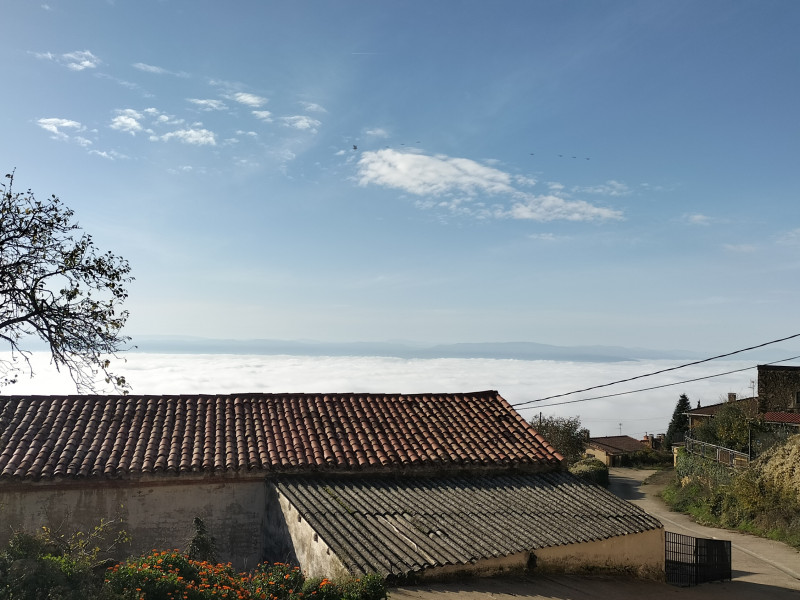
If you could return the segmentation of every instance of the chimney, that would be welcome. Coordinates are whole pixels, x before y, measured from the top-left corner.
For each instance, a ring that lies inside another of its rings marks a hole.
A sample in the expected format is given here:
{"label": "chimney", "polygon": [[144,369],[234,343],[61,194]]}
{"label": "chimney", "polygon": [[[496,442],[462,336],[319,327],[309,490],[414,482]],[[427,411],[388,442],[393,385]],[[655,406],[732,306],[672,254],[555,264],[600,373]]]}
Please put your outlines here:
{"label": "chimney", "polygon": [[737,394],[735,393],[730,393],[729,391],[728,396],[728,402],[735,402],[737,399]]}

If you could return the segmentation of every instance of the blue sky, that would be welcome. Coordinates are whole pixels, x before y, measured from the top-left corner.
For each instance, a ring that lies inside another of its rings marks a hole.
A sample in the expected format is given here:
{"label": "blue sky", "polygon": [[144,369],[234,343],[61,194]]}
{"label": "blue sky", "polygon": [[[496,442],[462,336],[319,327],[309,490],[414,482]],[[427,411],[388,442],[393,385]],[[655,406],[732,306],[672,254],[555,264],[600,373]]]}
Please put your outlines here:
{"label": "blue sky", "polygon": [[16,186],[61,197],[101,248],[126,256],[133,268],[128,333],[344,341],[413,340],[425,342],[532,341],[559,345],[606,344],[722,352],[796,333],[800,289],[800,93],[800,4],[794,2],[676,1],[332,2],[86,1],[75,2],[12,0],[4,5],[0,169],[16,169]]}

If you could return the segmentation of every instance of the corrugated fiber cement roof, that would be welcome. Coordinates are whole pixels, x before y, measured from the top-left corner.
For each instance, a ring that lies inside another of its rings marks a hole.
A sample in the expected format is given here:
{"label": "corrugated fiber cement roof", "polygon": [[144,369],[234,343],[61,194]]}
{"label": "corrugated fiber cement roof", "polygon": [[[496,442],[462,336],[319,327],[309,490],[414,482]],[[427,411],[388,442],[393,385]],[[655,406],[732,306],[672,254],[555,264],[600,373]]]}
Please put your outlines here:
{"label": "corrugated fiber cement roof", "polygon": [[566,472],[553,473],[421,478],[319,478],[286,476],[276,483],[278,489],[293,505],[352,573],[378,572],[384,575],[398,576],[447,565],[467,565],[486,558],[500,557],[541,548],[601,540],[661,528],[661,523],[638,507]]}

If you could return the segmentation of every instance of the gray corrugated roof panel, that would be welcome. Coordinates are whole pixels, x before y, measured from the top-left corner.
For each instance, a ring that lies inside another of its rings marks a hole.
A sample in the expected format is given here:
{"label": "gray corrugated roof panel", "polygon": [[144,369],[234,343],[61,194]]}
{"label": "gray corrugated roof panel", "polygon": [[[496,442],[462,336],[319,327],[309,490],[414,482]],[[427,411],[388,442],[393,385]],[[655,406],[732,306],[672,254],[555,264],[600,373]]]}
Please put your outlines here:
{"label": "gray corrugated roof panel", "polygon": [[276,481],[276,486],[347,566],[355,572],[376,571],[385,574],[400,575],[433,567],[474,563],[480,560],[548,547],[594,541],[661,528],[661,523],[638,507],[619,498],[604,489],[585,482],[566,472],[537,474],[504,474],[475,476],[326,478],[302,476],[285,476]]}

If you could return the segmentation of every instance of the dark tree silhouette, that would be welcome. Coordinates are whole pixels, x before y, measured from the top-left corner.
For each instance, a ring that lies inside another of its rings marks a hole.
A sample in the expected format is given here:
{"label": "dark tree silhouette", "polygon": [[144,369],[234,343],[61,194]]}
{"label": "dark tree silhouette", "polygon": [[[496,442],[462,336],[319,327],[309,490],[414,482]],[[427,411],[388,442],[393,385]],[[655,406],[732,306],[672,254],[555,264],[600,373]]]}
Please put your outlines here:
{"label": "dark tree silhouette", "polygon": [[120,306],[127,297],[126,285],[132,280],[127,261],[108,252],[100,253],[91,239],[73,219],[73,212],[54,195],[43,201],[37,200],[31,190],[14,192],[14,173],[5,175],[6,181],[0,185],[0,342],[6,344],[10,354],[0,361],[0,386],[14,382],[22,371],[33,375],[30,359],[30,346],[37,339],[47,344],[55,368],[68,370],[79,392],[94,391],[99,376],[116,389],[124,391],[127,387],[125,378],[110,371],[111,359],[126,348],[129,338],[120,334],[129,314]]}
{"label": "dark tree silhouette", "polygon": [[689,424],[688,417],[685,413],[692,409],[687,394],[681,394],[676,405],[674,412],[666,433],[664,441],[664,449],[669,450],[673,443],[678,443],[684,441],[684,435],[688,428]]}

